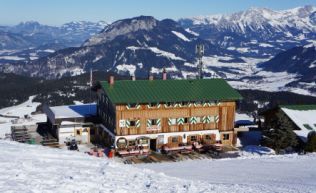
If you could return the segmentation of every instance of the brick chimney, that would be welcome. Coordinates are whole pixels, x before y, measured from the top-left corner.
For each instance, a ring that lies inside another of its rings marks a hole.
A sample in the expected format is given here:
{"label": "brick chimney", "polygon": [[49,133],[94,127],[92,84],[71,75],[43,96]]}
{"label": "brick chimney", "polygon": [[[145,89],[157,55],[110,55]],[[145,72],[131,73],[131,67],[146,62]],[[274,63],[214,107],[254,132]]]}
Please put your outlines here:
{"label": "brick chimney", "polygon": [[109,78],[109,83],[110,85],[114,85],[115,80],[113,75],[112,74]]}
{"label": "brick chimney", "polygon": [[162,77],[163,80],[167,80],[167,73],[165,68],[163,68]]}

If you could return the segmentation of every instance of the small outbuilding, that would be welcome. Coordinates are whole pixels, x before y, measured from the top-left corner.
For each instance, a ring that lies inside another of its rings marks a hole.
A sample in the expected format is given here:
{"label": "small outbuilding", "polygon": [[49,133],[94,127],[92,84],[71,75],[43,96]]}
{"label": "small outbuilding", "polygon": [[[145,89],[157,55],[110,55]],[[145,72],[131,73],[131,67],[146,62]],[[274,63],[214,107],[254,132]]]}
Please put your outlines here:
{"label": "small outbuilding", "polygon": [[269,125],[275,118],[276,113],[278,112],[282,112],[288,119],[292,123],[296,126],[293,130],[293,131],[302,142],[305,143],[307,142],[309,134],[312,132],[316,131],[316,105],[283,105],[285,106],[280,106],[277,108],[272,109],[265,112],[263,114],[265,118],[265,125]]}
{"label": "small outbuilding", "polygon": [[47,116],[47,121],[49,129],[51,134],[59,140],[59,144],[63,144],[67,141],[74,139],[79,143],[86,144],[91,142],[91,138],[94,134],[94,124],[97,120],[96,113],[96,106],[95,102],[90,104],[71,105],[65,106],[56,106],[52,107],[44,106],[43,110]]}

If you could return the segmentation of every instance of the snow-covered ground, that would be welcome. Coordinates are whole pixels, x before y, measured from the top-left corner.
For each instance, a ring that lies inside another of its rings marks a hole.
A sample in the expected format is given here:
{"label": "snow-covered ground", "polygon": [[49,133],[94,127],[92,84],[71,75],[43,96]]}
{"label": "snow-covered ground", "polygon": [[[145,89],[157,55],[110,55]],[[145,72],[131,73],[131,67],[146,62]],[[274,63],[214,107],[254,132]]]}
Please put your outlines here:
{"label": "snow-covered ground", "polygon": [[[243,157],[239,158],[219,160],[196,160],[173,163],[165,163],[134,165],[125,165],[116,161],[116,159],[111,160],[104,158],[98,158],[89,156],[80,152],[48,148],[36,145],[21,144],[14,142],[0,140],[0,161],[1,165],[0,170],[0,192],[90,192],[88,193],[101,192],[191,192],[189,193],[202,192],[238,193],[247,192],[251,193],[278,192],[316,192],[316,154],[312,154],[303,156],[294,155],[286,155],[282,156],[272,155],[261,156],[247,152]],[[262,152],[271,152],[263,149]]]}
{"label": "snow-covered ground", "polygon": [[[0,140],[0,174],[0,192],[99,192],[182,192],[217,192],[237,193],[248,192],[254,193],[275,192],[316,192],[316,154],[300,156],[296,154],[286,155],[275,155],[273,150],[265,147],[251,146],[244,147],[239,153],[240,157],[236,158],[216,160],[209,159],[184,161],[173,163],[164,163],[133,165],[124,165],[119,159],[95,158],[81,152],[75,152],[62,149],[56,149],[35,145],[24,144],[10,141]],[[39,104],[32,102],[33,95],[29,100],[19,105],[0,110],[0,114],[21,117],[21,123],[26,124],[46,120],[45,115],[31,115],[31,120],[23,119],[24,115],[33,113]],[[14,119],[0,117],[0,121],[7,122],[0,124],[1,136],[5,132],[5,126],[11,126]],[[244,114],[237,114],[236,120],[252,120],[252,118]]]}
{"label": "snow-covered ground", "polygon": [[[0,110],[0,115],[4,116],[9,116],[20,117],[18,118],[12,118],[2,117],[0,116],[0,139],[5,137],[6,132],[7,133],[11,133],[11,126],[14,125],[19,125],[23,124],[25,125],[30,124],[34,124],[37,122],[45,122],[47,117],[43,114],[31,115],[31,113],[36,111],[36,108],[41,104],[37,102],[32,102],[32,101],[35,97],[36,96],[31,96],[27,101],[21,104],[14,106],[1,109]],[[29,118],[28,119],[24,118],[26,114]]]}
{"label": "snow-covered ground", "polygon": [[[73,152],[15,143],[14,142],[0,141],[0,147],[1,153],[0,158],[2,165],[0,169],[1,174],[0,189],[1,192],[76,192],[188,192],[286,192],[313,192],[316,184],[313,179],[316,173],[315,165],[316,155],[304,156],[270,156],[258,158],[250,158],[219,160],[214,161],[210,160],[197,160],[185,162],[173,163],[151,164],[133,166],[129,165],[125,165],[105,159],[90,157],[79,152]],[[307,168],[300,167],[301,164],[311,166]],[[176,177],[169,177],[164,174],[170,175]]]}
{"label": "snow-covered ground", "polygon": [[[257,154],[254,155],[250,153],[246,153],[240,158],[217,160],[198,160],[173,163],[149,164],[138,165],[136,167],[150,169],[158,172],[162,172],[168,175],[188,180],[191,180],[203,182],[214,185],[215,184],[219,187],[231,187],[231,191],[227,192],[312,192],[316,192],[316,154],[314,154],[299,156],[295,154],[291,155],[270,155],[260,156]],[[264,148],[261,152],[265,152]]]}

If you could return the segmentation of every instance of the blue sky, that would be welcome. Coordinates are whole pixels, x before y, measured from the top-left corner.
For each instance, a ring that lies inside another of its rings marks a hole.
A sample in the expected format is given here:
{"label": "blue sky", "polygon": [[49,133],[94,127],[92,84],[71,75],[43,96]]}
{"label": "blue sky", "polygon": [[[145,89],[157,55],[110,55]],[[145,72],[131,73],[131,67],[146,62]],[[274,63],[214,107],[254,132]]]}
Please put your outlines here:
{"label": "blue sky", "polygon": [[112,22],[116,20],[131,17],[142,15],[150,15],[160,19],[168,18],[177,19],[183,17],[187,17],[201,15],[207,15],[221,13],[230,13],[247,9],[250,7],[264,7],[279,10],[291,8],[299,6],[310,5],[316,5],[316,0],[0,0],[1,4],[0,9],[0,25],[12,25],[24,21],[34,20],[44,24],[55,25],[60,25],[66,22],[83,20],[92,21],[96,21],[103,20],[108,22]]}

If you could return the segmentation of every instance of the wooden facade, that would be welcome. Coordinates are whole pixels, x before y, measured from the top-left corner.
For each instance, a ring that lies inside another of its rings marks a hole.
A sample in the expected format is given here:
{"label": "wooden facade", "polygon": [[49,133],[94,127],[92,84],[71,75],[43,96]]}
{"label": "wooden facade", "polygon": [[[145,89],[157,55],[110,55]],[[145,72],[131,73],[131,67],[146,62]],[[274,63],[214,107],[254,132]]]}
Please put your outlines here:
{"label": "wooden facade", "polygon": [[[233,130],[234,130],[235,113],[236,105],[234,101],[220,101],[208,103],[195,104],[194,102],[185,104],[175,103],[171,105],[169,104],[137,104],[132,107],[128,104],[112,104],[104,92],[100,92],[98,99],[98,114],[101,119],[104,126],[111,135],[107,133],[102,133],[100,139],[103,139],[106,145],[112,145],[117,147],[117,138],[128,137],[127,143],[132,142],[141,136],[150,136],[149,138],[154,139],[156,144],[152,145],[148,144],[152,149],[161,148],[162,145],[167,144],[170,148],[175,147],[182,143],[191,144],[193,139],[206,144],[213,144],[220,140],[223,144],[232,145],[234,136]],[[167,140],[159,143],[157,139],[160,134],[168,134]],[[153,120],[158,121],[160,124],[155,123],[155,126],[147,123]],[[206,133],[209,131],[219,131],[219,136],[212,132]],[[204,134],[196,134],[200,131],[204,131]],[[183,122],[178,122],[179,118],[183,119]],[[205,118],[209,118],[209,120],[205,122]],[[192,121],[193,116],[196,120]],[[125,123],[122,126],[122,121]]]}
{"label": "wooden facade", "polygon": [[[191,131],[210,130],[217,129],[220,131],[232,131],[234,127],[235,113],[235,102],[221,102],[217,105],[205,106],[198,106],[190,105],[178,107],[167,107],[163,104],[157,105],[157,107],[150,107],[149,109],[147,104],[141,105],[137,108],[127,108],[126,105],[116,105],[116,121],[115,125],[116,129],[114,134],[119,136],[144,134],[163,133],[178,132]],[[120,120],[136,121],[140,121],[140,125],[120,127]],[[152,127],[147,127],[147,121],[153,119],[160,119],[160,126]],[[184,118],[188,120],[181,124],[169,124],[168,121],[170,119],[177,119],[179,118]],[[203,123],[202,119],[206,116],[210,116],[212,118],[211,122],[207,123]],[[190,117],[197,117],[201,120],[196,123],[190,123]],[[216,117],[219,120],[215,120]]]}
{"label": "wooden facade", "polygon": [[241,99],[240,95],[222,79],[188,80],[125,80],[115,82],[113,77],[107,82],[100,82],[96,89],[98,95],[97,112],[102,121],[102,124],[97,132],[103,132],[100,138],[107,145],[112,145],[117,149],[133,147],[149,148],[154,150],[161,149],[165,146],[169,148],[179,148],[192,145],[196,142],[204,144],[212,144],[220,142],[224,144],[233,145],[234,141],[234,131],[235,113],[236,105],[235,101]]}

